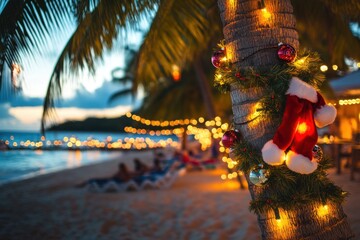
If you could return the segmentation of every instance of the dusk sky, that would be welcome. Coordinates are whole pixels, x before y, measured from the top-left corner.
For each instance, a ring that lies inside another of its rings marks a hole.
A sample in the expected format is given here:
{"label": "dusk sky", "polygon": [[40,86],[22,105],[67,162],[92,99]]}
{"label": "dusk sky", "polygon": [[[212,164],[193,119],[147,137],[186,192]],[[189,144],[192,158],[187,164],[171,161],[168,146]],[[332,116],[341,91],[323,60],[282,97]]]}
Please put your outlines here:
{"label": "dusk sky", "polygon": [[[132,103],[130,96],[127,98],[122,98],[109,105],[107,102],[111,94],[120,90],[125,86],[121,84],[111,82],[111,71],[116,68],[124,66],[124,52],[121,43],[116,43],[112,51],[104,56],[104,61],[97,64],[96,76],[92,76],[87,73],[82,74],[79,81],[75,84],[70,83],[64,86],[62,99],[57,106],[56,111],[58,123],[67,120],[82,120],[89,116],[102,117],[116,117],[121,116],[135,107]],[[51,74],[58,57],[68,37],[65,33],[63,36],[58,36],[54,44],[49,44],[49,49],[34,58],[35,60],[26,59],[23,64],[22,81],[22,91],[15,94],[9,90],[9,82],[4,81],[0,94],[0,130],[22,130],[39,131],[42,112],[43,100],[45,96]],[[142,37],[140,33],[133,33],[127,37],[127,43],[136,44],[140,42]],[[5,72],[10,77],[10,72]]]}

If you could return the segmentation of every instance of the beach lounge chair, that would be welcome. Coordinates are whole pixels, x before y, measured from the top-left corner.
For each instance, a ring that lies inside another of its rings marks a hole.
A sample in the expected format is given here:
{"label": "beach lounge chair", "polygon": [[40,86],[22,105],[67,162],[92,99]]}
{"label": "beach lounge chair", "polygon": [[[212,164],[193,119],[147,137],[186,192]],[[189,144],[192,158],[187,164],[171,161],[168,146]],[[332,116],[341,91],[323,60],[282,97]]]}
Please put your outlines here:
{"label": "beach lounge chair", "polygon": [[139,184],[141,189],[147,189],[151,188],[162,189],[169,188],[173,183],[179,176],[183,176],[186,172],[185,165],[178,162],[174,159],[175,160],[169,160],[166,167],[165,167],[163,171],[159,172],[151,173],[149,175],[143,176]]}
{"label": "beach lounge chair", "polygon": [[139,185],[133,180],[132,180],[125,182],[121,182],[114,179],[107,179],[109,180],[104,180],[104,182],[98,181],[91,182],[86,185],[86,190],[90,192],[112,192],[131,191],[131,190],[136,191],[140,189]]}
{"label": "beach lounge chair", "polygon": [[113,192],[132,191],[136,191],[150,189],[165,189],[170,187],[179,176],[184,176],[186,172],[185,164],[182,164],[174,159],[175,160],[169,160],[163,171],[159,172],[155,172],[133,178],[132,180],[125,182],[119,181],[115,179],[107,179],[92,181],[87,184],[86,189],[91,192]]}

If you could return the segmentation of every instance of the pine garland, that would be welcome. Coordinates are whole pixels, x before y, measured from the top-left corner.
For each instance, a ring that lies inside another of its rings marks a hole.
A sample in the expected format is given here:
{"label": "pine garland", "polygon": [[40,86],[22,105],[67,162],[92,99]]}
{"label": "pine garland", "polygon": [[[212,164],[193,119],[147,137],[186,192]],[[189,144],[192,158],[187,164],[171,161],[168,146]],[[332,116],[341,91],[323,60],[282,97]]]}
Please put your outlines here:
{"label": "pine garland", "polygon": [[288,87],[288,81],[292,76],[296,76],[316,88],[320,86],[324,80],[324,75],[319,72],[319,68],[321,65],[321,61],[318,54],[307,50],[301,50],[298,55],[297,60],[291,63],[285,63],[272,67],[270,70],[266,69],[260,69],[256,70],[252,67],[241,69],[239,69],[227,62],[221,68],[217,68],[215,72],[215,78],[214,85],[220,90],[224,92],[230,90],[230,85],[237,82],[241,89],[245,90],[250,88],[259,87],[267,88],[272,87],[277,90],[286,90]]}
{"label": "pine garland", "polygon": [[288,88],[291,77],[296,76],[314,87],[318,89],[324,80],[324,75],[320,73],[318,69],[321,65],[321,61],[318,54],[310,52],[306,50],[302,50],[299,54],[296,61],[292,63],[286,63],[272,67],[270,71],[265,69],[256,70],[253,68],[238,69],[228,64],[221,68],[217,68],[215,72],[215,85],[220,91],[225,92],[230,90],[230,84],[237,84],[241,91],[257,87],[264,89],[264,97],[259,101],[261,108],[257,110],[262,116],[270,118],[277,122],[281,121],[285,105],[285,94]]}
{"label": "pine garland", "polygon": [[324,203],[329,202],[341,203],[347,195],[341,188],[335,185],[326,177],[327,175],[326,170],[332,167],[330,159],[324,156],[319,162],[317,170],[313,173],[308,175],[299,174],[288,169],[285,164],[278,166],[267,165],[262,159],[261,154],[256,151],[246,140],[239,140],[234,146],[234,152],[237,158],[233,160],[238,162],[238,169],[246,174],[249,174],[249,172],[260,164],[263,164],[264,168],[269,170],[270,174],[267,181],[261,187],[268,188],[258,198],[250,202],[250,210],[258,214],[274,209],[279,208],[287,210],[296,208],[316,202],[324,204]]}
{"label": "pine garland", "polygon": [[[260,153],[245,140],[241,139],[233,146],[236,159],[232,159],[238,162],[238,170],[248,174],[254,168],[262,164],[264,168],[269,170],[270,174],[267,181],[260,187],[267,188],[260,196],[250,202],[250,210],[258,214],[273,210],[277,213],[279,208],[289,210],[318,202],[323,205],[327,202],[341,203],[347,195],[341,188],[335,185],[327,177],[326,171],[332,166],[328,157],[322,157],[319,161],[317,170],[308,175],[299,174],[288,169],[285,164],[278,166],[273,166],[269,165],[264,162]],[[324,75],[319,72],[319,68],[321,64],[318,54],[303,50],[298,54],[296,62],[274,66],[270,71],[260,69],[256,70],[252,68],[238,69],[228,63],[217,69],[215,73],[215,86],[224,92],[229,91],[232,84],[236,84],[241,90],[246,90],[257,87],[264,89],[264,97],[260,100],[259,117],[270,118],[275,122],[280,124],[284,111],[286,98],[285,94],[289,86],[290,79],[294,76],[298,77],[315,88],[318,89],[324,80]],[[220,43],[219,47],[224,47]]]}

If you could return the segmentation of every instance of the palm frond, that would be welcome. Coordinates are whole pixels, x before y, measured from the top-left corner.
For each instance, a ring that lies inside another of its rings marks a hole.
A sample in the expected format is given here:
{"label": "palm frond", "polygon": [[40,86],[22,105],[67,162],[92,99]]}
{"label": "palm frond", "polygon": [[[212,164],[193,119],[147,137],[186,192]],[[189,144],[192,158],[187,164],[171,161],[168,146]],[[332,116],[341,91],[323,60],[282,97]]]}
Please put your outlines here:
{"label": "palm frond", "polygon": [[171,75],[172,67],[174,64],[182,68],[191,63],[196,55],[205,49],[209,47],[209,43],[214,35],[221,36],[219,15],[217,11],[210,11],[214,8],[216,8],[215,1],[203,0],[183,0],[181,1],[171,0],[162,1],[148,33],[139,51],[139,59],[137,63],[135,79],[136,78],[135,84],[142,84],[147,87],[150,83],[156,83],[160,78]]}
{"label": "palm frond", "polygon": [[[344,57],[349,57],[360,60],[360,40],[351,32],[350,25],[350,21],[355,21],[359,15],[360,7],[358,1],[354,0],[344,1],[335,0],[337,1],[323,0],[292,0],[294,11],[297,21],[297,29],[299,33],[301,44],[307,48],[320,53],[322,60],[329,65],[335,64],[344,70],[346,66],[344,62]],[[334,2],[340,2],[337,4]]]}
{"label": "palm frond", "polygon": [[10,1],[6,1],[1,5],[2,9],[0,16],[0,88],[4,77],[1,73],[3,72],[4,68],[9,68],[13,62],[22,63],[23,57],[33,57],[35,53],[39,53],[46,45],[46,39],[55,28],[62,28],[68,24],[71,16],[70,8],[72,0],[57,1],[55,0],[12,0]]}
{"label": "palm frond", "polygon": [[108,100],[108,104],[109,104],[115,100],[121,98],[121,97],[125,97],[130,95],[132,94],[132,90],[131,88],[127,88],[122,90],[121,90],[114,93],[110,96]]}
{"label": "palm frond", "polygon": [[[61,95],[62,86],[67,82],[74,78],[79,71],[85,69],[93,73],[95,72],[95,64],[97,60],[101,60],[105,50],[112,48],[114,40],[116,39],[121,28],[125,29],[130,26],[126,25],[130,22],[139,21],[145,15],[150,15],[156,6],[157,0],[137,1],[126,1],[110,0],[102,1],[92,0],[89,6],[82,8],[84,13],[77,13],[78,26],[70,38],[57,61],[48,86],[43,109],[42,122],[41,124],[43,132],[45,130],[46,122],[51,120],[55,99],[59,99]],[[76,2],[79,4],[86,4],[86,0]]]}
{"label": "palm frond", "polygon": [[341,0],[322,0],[322,1],[327,8],[331,10],[331,12],[335,14],[336,15],[341,15],[347,20],[359,22],[360,20],[360,13],[359,15],[360,9],[360,2],[357,0],[349,0],[345,1]]}

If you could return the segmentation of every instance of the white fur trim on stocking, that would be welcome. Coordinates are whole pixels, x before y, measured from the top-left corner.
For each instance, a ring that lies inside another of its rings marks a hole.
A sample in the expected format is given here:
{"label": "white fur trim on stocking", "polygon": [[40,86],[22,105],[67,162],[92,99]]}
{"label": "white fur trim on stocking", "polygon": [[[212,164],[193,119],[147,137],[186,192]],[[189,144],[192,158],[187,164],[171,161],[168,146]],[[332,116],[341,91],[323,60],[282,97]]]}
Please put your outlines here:
{"label": "white fur trim on stocking", "polygon": [[263,159],[267,164],[272,165],[279,165],[283,164],[285,157],[285,152],[279,148],[276,144],[273,143],[273,140],[270,140],[263,146],[262,151],[262,155]]}
{"label": "white fur trim on stocking", "polygon": [[296,152],[289,151],[287,154],[286,164],[289,169],[295,172],[302,174],[309,174],[313,172],[317,169],[318,164],[315,159],[312,161],[308,158],[300,154],[294,153]]}
{"label": "white fur trim on stocking", "polygon": [[303,81],[296,77],[292,77],[291,81],[290,82],[289,88],[285,94],[294,95],[302,99],[305,99],[311,101],[309,102],[316,103],[317,101],[317,93],[315,89],[311,86]]}
{"label": "white fur trim on stocking", "polygon": [[337,114],[337,111],[335,107],[331,105],[325,105],[318,109],[316,110],[314,116],[315,123],[317,127],[321,128],[326,126],[334,122],[335,119]]}

